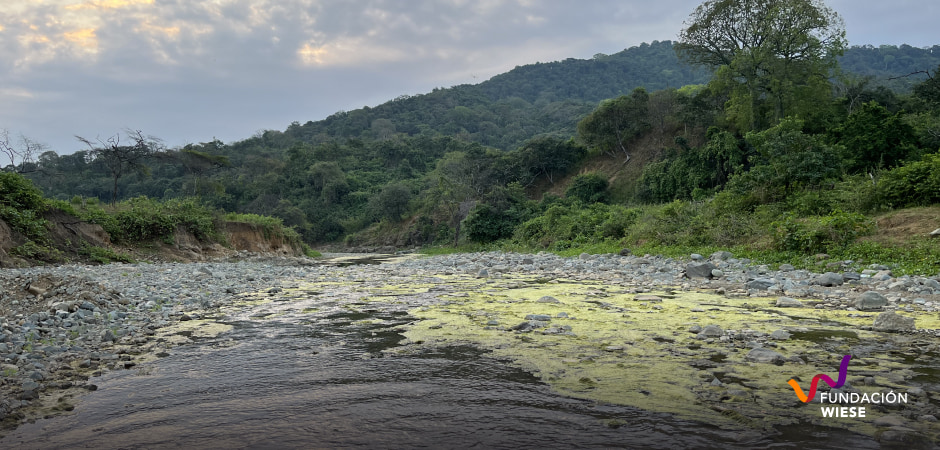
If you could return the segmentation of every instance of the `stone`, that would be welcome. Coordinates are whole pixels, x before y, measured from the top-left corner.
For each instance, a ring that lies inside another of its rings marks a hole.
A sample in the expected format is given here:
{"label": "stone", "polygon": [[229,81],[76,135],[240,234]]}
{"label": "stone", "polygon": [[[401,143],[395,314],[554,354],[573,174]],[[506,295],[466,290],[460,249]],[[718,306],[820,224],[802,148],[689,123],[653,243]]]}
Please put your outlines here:
{"label": "stone", "polygon": [[477,274],[476,277],[479,278],[485,278],[489,277],[489,273],[487,269],[480,269]]}
{"label": "stone", "polygon": [[542,314],[530,314],[525,316],[525,320],[534,321],[539,321],[546,322],[551,320],[551,316]]}
{"label": "stone", "polygon": [[827,272],[820,275],[814,280],[814,284],[829,287],[836,286],[840,286],[844,283],[844,279],[842,275],[838,273],[832,272]]}
{"label": "stone", "polygon": [[777,307],[804,307],[801,301],[793,298],[787,297],[779,297],[775,305]]}
{"label": "stone", "polygon": [[544,296],[535,301],[538,303],[561,303],[557,298],[550,296]]}
{"label": "stone", "polygon": [[695,253],[694,253],[690,255],[690,258],[695,261],[699,261],[704,259],[703,255]]}
{"label": "stone", "polygon": [[754,348],[746,354],[746,360],[759,363],[766,363],[781,364],[785,361],[785,357],[781,354],[772,350],[764,348]]}
{"label": "stone", "polygon": [[718,269],[713,269],[711,272],[712,278],[720,278],[724,276],[724,272],[722,270]]}
{"label": "stone", "polygon": [[746,289],[766,290],[771,286],[775,284],[774,280],[767,278],[759,278],[750,280],[746,284]]}
{"label": "stone", "polygon": [[888,300],[882,295],[873,291],[867,291],[859,296],[854,303],[855,307],[860,310],[877,310],[882,308],[888,304]]}
{"label": "stone", "polygon": [[779,270],[783,272],[787,272],[795,270],[794,266],[790,264],[782,264],[779,266]]}
{"label": "stone", "polygon": [[790,333],[784,330],[777,330],[773,332],[772,332],[770,336],[771,339],[778,340],[787,340],[791,337]]}
{"label": "stone", "polygon": [[724,261],[732,258],[733,256],[734,255],[730,252],[724,251],[716,251],[710,255],[710,258],[716,260],[720,260]]}
{"label": "stone", "polygon": [[649,294],[639,294],[634,297],[634,301],[653,302],[662,302],[663,300],[662,298],[655,295]]}
{"label": "stone", "polygon": [[724,335],[723,330],[719,326],[715,325],[706,325],[699,334],[700,336],[709,337],[719,337]]}
{"label": "stone", "polygon": [[874,320],[873,327],[875,330],[892,332],[913,331],[915,330],[915,319],[912,317],[907,317],[896,314],[891,311],[890,311],[879,314]]}
{"label": "stone", "polygon": [[629,249],[625,248],[620,250],[619,255],[624,257],[633,255],[632,254],[632,251]]}
{"label": "stone", "polygon": [[685,273],[688,278],[711,278],[713,269],[714,270],[718,268],[710,263],[707,262],[703,263],[691,263],[687,264]]}

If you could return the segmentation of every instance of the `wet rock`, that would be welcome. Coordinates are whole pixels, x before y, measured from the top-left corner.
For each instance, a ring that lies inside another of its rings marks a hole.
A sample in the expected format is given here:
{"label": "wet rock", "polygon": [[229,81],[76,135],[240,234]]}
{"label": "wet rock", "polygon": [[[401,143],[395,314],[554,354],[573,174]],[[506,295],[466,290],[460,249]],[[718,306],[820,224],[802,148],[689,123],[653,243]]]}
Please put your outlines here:
{"label": "wet rock", "polygon": [[787,297],[779,297],[775,305],[777,307],[792,307],[796,308],[804,306],[801,301],[793,298]]}
{"label": "wet rock", "polygon": [[781,364],[785,361],[785,357],[781,354],[772,350],[764,348],[755,348],[747,353],[745,359],[749,361],[761,363],[766,363]]}
{"label": "wet rock", "polygon": [[874,320],[873,327],[875,330],[892,332],[913,331],[915,330],[915,319],[912,317],[907,317],[896,314],[892,311],[879,314]]}
{"label": "wet rock", "polygon": [[888,304],[887,298],[877,292],[871,291],[867,291],[859,296],[854,303],[855,307],[860,310],[877,310],[882,308]]}
{"label": "wet rock", "polygon": [[827,272],[820,275],[812,282],[818,285],[827,287],[840,286],[844,283],[844,279],[842,275],[838,273],[832,272]]}
{"label": "wet rock", "polygon": [[690,263],[686,265],[685,273],[688,278],[711,278],[713,269],[714,270],[718,268],[715,265],[707,262],[703,263]]}

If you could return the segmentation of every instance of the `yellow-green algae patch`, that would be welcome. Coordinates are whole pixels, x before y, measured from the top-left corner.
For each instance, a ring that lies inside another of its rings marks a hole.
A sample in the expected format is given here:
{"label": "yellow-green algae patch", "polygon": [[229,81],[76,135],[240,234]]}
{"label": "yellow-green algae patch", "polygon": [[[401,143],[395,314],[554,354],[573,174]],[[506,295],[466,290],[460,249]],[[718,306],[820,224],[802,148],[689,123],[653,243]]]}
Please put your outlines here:
{"label": "yellow-green algae patch", "polygon": [[191,342],[191,338],[210,338],[215,337],[222,333],[229,331],[233,328],[232,325],[222,323],[211,320],[193,320],[189,321],[183,321],[158,329],[157,336],[164,339],[167,343],[179,344]]}
{"label": "yellow-green algae patch", "polygon": [[[820,333],[854,331],[857,339],[872,339],[879,334],[857,328],[871,325],[875,314],[802,308],[795,311],[771,307],[772,299],[730,299],[702,292],[653,292],[662,301],[644,296],[642,302],[622,288],[587,282],[530,284],[510,290],[484,287],[458,295],[442,296],[443,304],[412,309],[411,314],[423,320],[412,324],[404,334],[411,343],[425,345],[473,344],[491,350],[495,357],[510,360],[540,377],[559,393],[600,402],[628,405],[726,427],[768,427],[805,421],[846,428],[872,435],[877,431],[871,422],[882,414],[869,408],[867,418],[822,422],[819,404],[802,404],[786,381],[797,376],[806,390],[813,375],[823,372],[835,377],[842,355],[825,349],[812,340],[788,339],[771,349],[788,358],[797,357],[807,362],[802,364],[790,360],[782,365],[747,361],[746,356],[750,348],[732,339],[699,339],[689,327],[715,325],[741,336],[765,335],[781,329],[795,332],[808,327]],[[514,330],[532,315],[547,315],[551,320],[528,332]],[[867,362],[881,366],[893,360],[885,354],[867,357]],[[889,385],[904,389],[904,375],[895,380],[875,379]],[[880,386],[856,386],[863,393],[879,392]],[[539,302],[543,296],[553,296],[559,303]],[[804,318],[795,321],[788,314]],[[722,385],[711,384],[717,378]]]}

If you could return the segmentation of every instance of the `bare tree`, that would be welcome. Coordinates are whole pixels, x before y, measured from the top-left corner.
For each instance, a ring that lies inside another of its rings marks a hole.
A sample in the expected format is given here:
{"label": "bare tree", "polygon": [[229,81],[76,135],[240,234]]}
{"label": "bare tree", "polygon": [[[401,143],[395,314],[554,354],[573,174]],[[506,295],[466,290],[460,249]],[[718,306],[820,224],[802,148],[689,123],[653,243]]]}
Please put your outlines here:
{"label": "bare tree", "polygon": [[11,163],[4,169],[6,170],[18,173],[27,173],[39,170],[35,162],[36,157],[44,151],[47,147],[43,144],[29,138],[24,135],[20,134],[18,143],[11,140],[8,130],[4,129],[0,129],[0,153],[5,154]]}
{"label": "bare tree", "polygon": [[144,162],[162,148],[162,142],[157,138],[150,136],[144,136],[140,130],[125,130],[125,136],[130,142],[125,145],[121,145],[121,134],[116,134],[104,140],[96,137],[95,142],[77,135],[78,140],[89,146],[91,155],[94,160],[101,161],[111,174],[114,181],[111,202],[113,206],[116,202],[118,180],[124,175],[131,172],[148,173],[148,169]]}

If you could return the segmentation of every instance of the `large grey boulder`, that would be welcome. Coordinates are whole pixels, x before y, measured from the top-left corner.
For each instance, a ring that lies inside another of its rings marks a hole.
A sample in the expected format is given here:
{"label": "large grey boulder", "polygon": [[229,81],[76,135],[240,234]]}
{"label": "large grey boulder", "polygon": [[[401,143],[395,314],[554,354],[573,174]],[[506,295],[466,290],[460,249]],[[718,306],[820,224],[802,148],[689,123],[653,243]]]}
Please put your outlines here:
{"label": "large grey boulder", "polygon": [[860,310],[878,310],[888,305],[888,300],[882,295],[873,291],[867,291],[859,296],[856,300],[854,304],[855,307]]}
{"label": "large grey boulder", "polygon": [[873,325],[873,329],[880,331],[896,332],[905,331],[915,331],[915,318],[902,316],[890,311],[879,314],[875,319]]}
{"label": "large grey boulder", "polygon": [[814,280],[814,284],[829,287],[836,286],[840,286],[844,283],[844,279],[842,275],[838,273],[832,272],[827,272],[820,275]]}
{"label": "large grey boulder", "polygon": [[710,263],[706,262],[704,263],[691,263],[687,264],[686,269],[686,276],[689,278],[712,278],[712,271],[717,269],[717,267]]}

